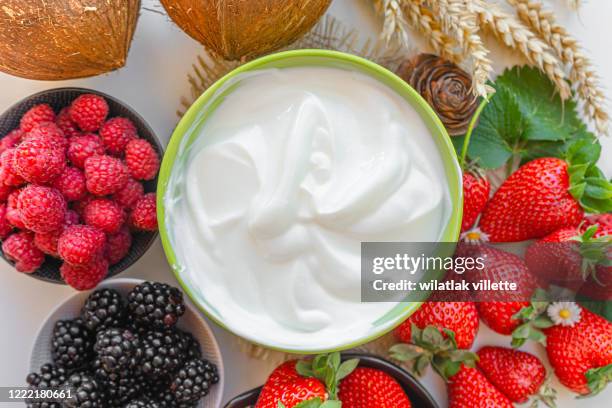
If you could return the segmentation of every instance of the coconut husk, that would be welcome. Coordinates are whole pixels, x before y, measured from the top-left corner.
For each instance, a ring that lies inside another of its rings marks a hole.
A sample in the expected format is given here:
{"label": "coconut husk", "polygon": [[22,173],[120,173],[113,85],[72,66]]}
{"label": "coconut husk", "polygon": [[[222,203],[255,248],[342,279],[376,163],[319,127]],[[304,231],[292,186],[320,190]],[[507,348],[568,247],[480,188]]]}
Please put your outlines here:
{"label": "coconut husk", "polygon": [[0,7],[0,70],[9,74],[29,79],[46,80],[60,80],[92,76],[111,71],[124,66],[139,14],[140,0],[2,0]]}
{"label": "coconut husk", "polygon": [[[381,40],[363,40],[356,30],[348,28],[333,16],[327,15],[320,20],[307,34],[293,43],[279,50],[310,49],[325,49],[339,51],[360,56],[377,63],[392,71],[396,71],[401,63],[410,56],[415,54],[415,50],[410,50],[396,42],[389,43]],[[243,63],[238,61],[227,61],[220,57],[206,53],[198,56],[192,67],[192,72],[186,76],[190,85],[190,94],[180,99],[181,106],[177,113],[178,117],[182,117],[184,113],[199,96],[215,82],[229,72]]]}
{"label": "coconut husk", "polygon": [[161,0],[162,4],[173,21],[191,37],[204,45],[210,52],[229,60],[239,60],[245,58],[252,58],[281,48],[293,42],[313,27],[329,6],[331,0],[195,0]]}

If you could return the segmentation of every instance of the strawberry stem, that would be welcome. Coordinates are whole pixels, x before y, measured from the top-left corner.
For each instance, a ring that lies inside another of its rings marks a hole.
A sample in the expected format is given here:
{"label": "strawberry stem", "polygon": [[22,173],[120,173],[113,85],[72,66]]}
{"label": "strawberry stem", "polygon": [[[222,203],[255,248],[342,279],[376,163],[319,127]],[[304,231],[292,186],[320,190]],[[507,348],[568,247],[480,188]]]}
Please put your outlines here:
{"label": "strawberry stem", "polygon": [[481,114],[484,109],[489,102],[489,99],[483,99],[481,103],[478,107],[470,121],[468,129],[465,136],[461,152],[460,163],[460,168],[464,169],[466,161],[467,153],[471,137]]}
{"label": "strawberry stem", "polygon": [[[359,359],[351,359],[342,362],[340,352],[333,352],[335,353],[317,355],[311,360],[301,360],[296,365],[296,370],[302,377],[313,377],[321,381],[325,384],[329,396],[328,400],[320,406],[326,408],[331,408],[334,406],[326,403],[333,401],[337,401],[337,397],[339,382],[353,371],[359,363]],[[304,408],[311,408],[309,406]]]}

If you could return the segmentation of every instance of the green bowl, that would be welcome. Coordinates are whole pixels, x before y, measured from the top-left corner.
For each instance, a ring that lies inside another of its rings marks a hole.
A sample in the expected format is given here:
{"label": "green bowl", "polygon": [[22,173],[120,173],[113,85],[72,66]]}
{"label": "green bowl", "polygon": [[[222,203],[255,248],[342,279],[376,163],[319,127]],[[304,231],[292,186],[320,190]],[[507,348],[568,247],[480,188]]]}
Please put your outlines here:
{"label": "green bowl", "polygon": [[264,69],[312,66],[346,69],[361,72],[385,84],[410,103],[420,115],[431,133],[443,159],[446,176],[449,184],[450,199],[453,206],[449,222],[440,241],[447,242],[457,242],[459,234],[462,215],[462,182],[461,173],[456,154],[446,130],[435,113],[421,96],[403,80],[388,70],[368,60],[352,55],[334,51],[305,49],[278,53],[263,57],[238,67],[219,80],[198,98],[185,114],[174,131],[166,151],[160,170],[157,194],[157,206],[160,235],[165,253],[178,281],[194,303],[212,320],[222,327],[242,337],[251,342],[268,348],[291,353],[310,354],[343,350],[355,347],[373,340],[392,330],[418,309],[421,303],[398,303],[386,314],[370,324],[369,330],[358,338],[326,345],[316,349],[302,347],[297,344],[288,344],[279,339],[272,341],[268,339],[260,339],[242,331],[237,327],[229,327],[213,305],[208,302],[200,291],[192,287],[187,279],[184,279],[169,237],[164,204],[168,183],[181,149],[190,146],[196,138],[199,130],[210,115],[234,87],[229,80],[242,73]]}

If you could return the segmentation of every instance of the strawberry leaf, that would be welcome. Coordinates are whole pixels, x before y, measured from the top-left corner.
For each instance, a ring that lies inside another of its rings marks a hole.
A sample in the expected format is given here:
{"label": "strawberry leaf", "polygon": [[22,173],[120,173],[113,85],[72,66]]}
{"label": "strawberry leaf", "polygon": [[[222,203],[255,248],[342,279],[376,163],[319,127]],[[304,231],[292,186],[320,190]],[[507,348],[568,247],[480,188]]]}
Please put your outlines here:
{"label": "strawberry leaf", "polygon": [[[562,157],[573,140],[586,140],[594,146],[591,152],[583,152],[576,156],[577,162],[587,160],[592,163],[591,159],[599,148],[597,140],[588,130],[577,114],[574,100],[562,101],[559,97],[555,87],[545,74],[535,68],[523,66],[506,70],[492,85],[496,91],[480,116],[478,125],[473,131],[467,153],[471,161],[476,161],[479,166],[487,169],[498,168],[517,156],[524,162],[540,157]],[[463,138],[453,138],[456,146],[462,146]]]}
{"label": "strawberry leaf", "polygon": [[344,361],[339,367],[336,376],[338,381],[342,380],[343,379],[349,375],[357,367],[359,363],[359,359],[352,359]]}
{"label": "strawberry leaf", "polygon": [[593,396],[601,392],[605,388],[608,383],[612,381],[612,364],[609,365],[589,370],[586,372],[585,376],[587,380],[588,386],[591,392],[591,393],[586,396]]}
{"label": "strawberry leaf", "polygon": [[[294,408],[319,408],[322,406],[323,402],[319,397],[316,398],[304,401],[301,402],[295,405]],[[279,404],[281,404],[280,401]]]}

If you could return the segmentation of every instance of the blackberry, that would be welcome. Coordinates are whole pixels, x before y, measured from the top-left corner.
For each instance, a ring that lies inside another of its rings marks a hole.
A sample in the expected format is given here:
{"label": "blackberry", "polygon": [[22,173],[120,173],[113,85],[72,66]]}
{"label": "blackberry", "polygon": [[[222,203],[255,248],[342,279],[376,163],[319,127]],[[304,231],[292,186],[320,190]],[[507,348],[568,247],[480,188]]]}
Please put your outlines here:
{"label": "blackberry", "polygon": [[147,386],[143,376],[136,372],[126,371],[121,374],[113,373],[109,373],[103,368],[100,358],[96,358],[92,364],[93,372],[97,381],[104,390],[105,402],[113,401],[113,406],[118,406],[141,394]]}
{"label": "blackberry", "polygon": [[115,373],[120,375],[127,376],[131,370],[135,369],[138,364],[142,354],[139,338],[128,329],[115,328],[111,328],[98,332],[94,349],[100,361],[99,366],[105,372],[111,374]]}
{"label": "blackberry", "polygon": [[56,322],[52,335],[51,346],[53,360],[57,365],[70,370],[79,368],[87,364],[93,358],[93,335],[84,325],[81,319],[75,319],[71,320],[61,320]]}
{"label": "blackberry", "polygon": [[64,386],[65,389],[70,390],[71,394],[71,398],[64,401],[64,406],[67,408],[101,408],[106,406],[103,401],[102,396],[102,390],[99,384],[90,373],[82,372],[77,372],[70,376]]}
{"label": "blackberry", "polygon": [[183,302],[183,293],[178,289],[163,283],[153,282],[145,282],[135,287],[128,295],[128,307],[135,320],[146,325],[158,328],[162,328],[174,326],[185,311],[185,306]]}
{"label": "blackberry", "polygon": [[171,330],[155,330],[147,333],[142,337],[143,349],[142,358],[140,368],[145,375],[151,378],[159,378],[173,374],[186,359],[187,342],[178,332]]}
{"label": "blackberry", "polygon": [[161,408],[159,404],[147,398],[140,398],[131,401],[125,405],[124,406],[123,408]]}
{"label": "blackberry", "polygon": [[84,323],[87,328],[92,331],[98,331],[102,329],[113,327],[121,327],[123,323],[125,312],[125,307],[120,294],[116,291],[112,289],[99,289],[92,293],[87,299],[81,311],[81,316]]}
{"label": "blackberry", "polygon": [[[29,384],[28,389],[58,389],[66,380],[67,373],[65,369],[49,363],[47,363],[40,367],[39,372],[31,373],[27,375],[26,382]],[[32,401],[28,400],[25,405],[29,408],[61,408],[61,403],[49,401]]]}
{"label": "blackberry", "polygon": [[186,355],[185,361],[193,360],[194,359],[198,359],[202,357],[202,353],[201,351],[200,344],[197,340],[191,333],[182,331],[177,329],[177,331],[181,336],[185,345],[185,349]]}
{"label": "blackberry", "polygon": [[159,408],[194,408],[197,406],[197,402],[182,402],[178,401],[172,392],[166,387],[161,386],[163,387],[153,388],[146,393],[146,396],[152,400],[157,402]]}
{"label": "blackberry", "polygon": [[208,394],[211,386],[219,382],[219,378],[217,368],[215,365],[206,360],[196,359],[188,362],[185,366],[178,370],[170,386],[170,389],[178,402],[195,402]]}

